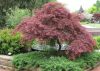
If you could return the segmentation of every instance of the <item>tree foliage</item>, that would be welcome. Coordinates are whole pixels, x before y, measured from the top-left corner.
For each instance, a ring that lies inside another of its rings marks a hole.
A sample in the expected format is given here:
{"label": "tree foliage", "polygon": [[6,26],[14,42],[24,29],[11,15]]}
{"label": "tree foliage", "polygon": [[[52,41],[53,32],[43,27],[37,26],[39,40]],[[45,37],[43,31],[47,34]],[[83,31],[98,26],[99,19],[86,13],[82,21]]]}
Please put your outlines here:
{"label": "tree foliage", "polygon": [[53,2],[49,3],[48,3],[44,5],[41,9],[37,10],[35,16],[29,18],[23,21],[14,29],[14,33],[17,32],[21,32],[23,35],[23,37],[22,37],[24,41],[29,41],[33,39],[36,39],[40,41],[41,42],[47,42],[53,39],[54,41],[55,39],[57,44],[58,43],[61,48],[61,45],[60,44],[64,42],[67,42],[69,45],[66,49],[65,53],[69,56],[70,59],[74,59],[79,56],[83,53],[88,52],[92,52],[93,50],[93,46],[95,46],[95,42],[92,38],[92,37],[80,24],[80,17],[76,14],[70,13],[70,11],[66,9],[59,3],[54,3],[56,2],[52,3]]}
{"label": "tree foliage", "polygon": [[19,24],[21,20],[22,20],[26,17],[32,16],[31,15],[31,11],[27,9],[21,9],[16,7],[16,8],[12,10],[11,8],[10,12],[11,10],[10,14],[8,11],[6,14],[6,26],[10,28],[14,28],[17,24]]}
{"label": "tree foliage", "polygon": [[9,8],[15,8],[16,6],[20,8],[26,8],[30,9],[30,10],[35,8],[39,8],[44,4],[48,2],[55,1],[57,0],[0,0],[0,25],[1,27],[4,26],[6,16],[6,12],[10,11],[9,10]]}
{"label": "tree foliage", "polygon": [[100,13],[100,0],[97,0],[95,4],[87,11],[90,13]]}
{"label": "tree foliage", "polygon": [[94,22],[96,22],[100,23],[100,13],[95,13],[94,15],[93,13],[93,18]]}

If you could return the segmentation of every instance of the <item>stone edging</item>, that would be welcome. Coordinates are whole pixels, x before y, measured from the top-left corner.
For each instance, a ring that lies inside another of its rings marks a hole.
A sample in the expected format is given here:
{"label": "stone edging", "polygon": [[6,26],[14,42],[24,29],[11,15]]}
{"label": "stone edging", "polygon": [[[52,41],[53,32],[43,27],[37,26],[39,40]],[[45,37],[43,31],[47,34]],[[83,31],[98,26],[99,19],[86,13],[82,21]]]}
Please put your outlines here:
{"label": "stone edging", "polygon": [[4,69],[8,71],[15,71],[13,66],[12,63],[12,56],[0,55],[0,68],[3,69]]}

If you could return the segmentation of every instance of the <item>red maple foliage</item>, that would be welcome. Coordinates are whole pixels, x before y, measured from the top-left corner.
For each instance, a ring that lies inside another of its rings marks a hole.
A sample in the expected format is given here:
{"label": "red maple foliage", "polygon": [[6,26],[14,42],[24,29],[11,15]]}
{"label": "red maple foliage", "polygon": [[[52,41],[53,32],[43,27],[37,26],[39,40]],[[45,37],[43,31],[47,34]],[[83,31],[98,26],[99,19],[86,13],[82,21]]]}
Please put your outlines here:
{"label": "red maple foliage", "polygon": [[74,59],[79,56],[83,53],[88,52],[92,52],[93,50],[93,46],[95,46],[95,42],[92,38],[92,37],[80,24],[80,18],[77,14],[71,13],[70,12],[70,11],[65,8],[59,3],[48,3],[44,5],[41,9],[36,12],[35,16],[31,17],[28,19],[23,21],[15,28],[14,32],[20,32],[24,35],[23,38],[24,40],[29,41],[33,39],[38,39],[40,41],[45,42],[43,41],[48,41],[52,39],[57,40],[57,44],[58,42],[60,49],[61,47],[61,43],[66,42],[66,40],[69,44],[68,48],[67,46],[65,52],[69,57],[70,59]]}
{"label": "red maple foliage", "polygon": [[94,16],[93,17],[94,21],[99,21],[100,23],[100,13],[96,13],[92,15]]}

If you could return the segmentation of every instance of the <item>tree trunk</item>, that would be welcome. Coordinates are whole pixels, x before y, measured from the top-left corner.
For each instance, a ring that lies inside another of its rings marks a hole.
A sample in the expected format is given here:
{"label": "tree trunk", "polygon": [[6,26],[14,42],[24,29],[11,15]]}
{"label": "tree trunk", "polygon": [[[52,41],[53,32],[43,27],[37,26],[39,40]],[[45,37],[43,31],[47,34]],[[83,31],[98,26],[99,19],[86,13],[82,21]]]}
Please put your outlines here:
{"label": "tree trunk", "polygon": [[62,46],[61,45],[60,41],[59,40],[58,38],[57,40],[57,44],[58,42],[59,47],[58,51],[60,51]]}

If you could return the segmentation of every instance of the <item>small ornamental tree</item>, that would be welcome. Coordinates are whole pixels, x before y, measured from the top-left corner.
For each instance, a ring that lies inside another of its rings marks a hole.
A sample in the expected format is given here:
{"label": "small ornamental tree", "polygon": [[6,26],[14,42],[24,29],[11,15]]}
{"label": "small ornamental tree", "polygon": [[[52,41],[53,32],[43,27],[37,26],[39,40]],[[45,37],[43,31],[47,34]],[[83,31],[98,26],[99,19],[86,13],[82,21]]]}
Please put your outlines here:
{"label": "small ornamental tree", "polygon": [[92,38],[92,37],[80,24],[80,20],[81,16],[80,18],[77,14],[70,13],[69,10],[65,9],[60,3],[51,2],[46,4],[40,9],[36,12],[35,16],[29,18],[21,22],[14,30],[14,32],[21,32],[23,35],[23,37],[22,37],[24,41],[31,41],[32,39],[36,39],[40,41],[41,42],[45,42],[52,41],[50,42],[54,41],[59,44],[59,50],[61,49],[61,45],[63,42],[67,42],[69,44],[68,48],[67,46],[65,51],[66,55],[71,59],[75,59],[75,58],[80,56],[82,53],[91,52],[93,51],[93,46],[95,46],[95,42]]}
{"label": "small ornamental tree", "polygon": [[100,23],[100,13],[96,13],[94,14],[93,15],[93,20]]}

